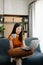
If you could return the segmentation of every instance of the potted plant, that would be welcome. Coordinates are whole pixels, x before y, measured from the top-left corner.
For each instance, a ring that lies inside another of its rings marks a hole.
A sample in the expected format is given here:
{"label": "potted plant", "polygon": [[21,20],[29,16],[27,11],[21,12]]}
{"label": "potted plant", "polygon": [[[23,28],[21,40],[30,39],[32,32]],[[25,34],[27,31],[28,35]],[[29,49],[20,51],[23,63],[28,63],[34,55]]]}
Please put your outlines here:
{"label": "potted plant", "polygon": [[0,25],[0,37],[1,37],[5,36],[3,35],[4,31],[4,25]]}

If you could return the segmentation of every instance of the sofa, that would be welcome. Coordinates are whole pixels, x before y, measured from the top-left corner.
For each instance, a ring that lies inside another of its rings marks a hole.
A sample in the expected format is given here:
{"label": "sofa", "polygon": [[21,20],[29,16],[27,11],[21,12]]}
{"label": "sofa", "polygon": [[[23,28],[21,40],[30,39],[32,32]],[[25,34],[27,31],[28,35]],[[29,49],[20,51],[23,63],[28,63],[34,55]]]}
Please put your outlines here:
{"label": "sofa", "polygon": [[[39,44],[40,42],[37,43],[38,45],[35,49],[33,55],[32,55],[27,58],[23,59],[23,65],[43,65],[43,53],[41,53],[40,46],[40,44]],[[25,42],[27,46],[29,46],[32,40],[40,40],[37,38],[29,38],[25,39]]]}
{"label": "sofa", "polygon": [[[10,48],[9,42],[10,43],[8,39],[6,38],[0,38],[0,65],[2,64],[5,65],[9,65],[7,64],[12,65],[16,65],[15,60],[12,64],[10,61],[10,57],[8,53],[7,52]],[[38,44],[38,46],[34,51],[34,52],[31,56],[25,57],[27,58],[22,59],[22,65],[43,65],[43,53],[41,53],[40,46],[40,44]],[[29,45],[31,41],[36,39],[37,40],[39,38],[27,38],[26,37],[25,42],[27,46]]]}
{"label": "sofa", "polygon": [[7,51],[11,48],[10,47],[9,40],[6,38],[0,38],[0,65],[2,64],[3,65],[9,65],[7,64],[11,65],[10,58],[10,57]]}

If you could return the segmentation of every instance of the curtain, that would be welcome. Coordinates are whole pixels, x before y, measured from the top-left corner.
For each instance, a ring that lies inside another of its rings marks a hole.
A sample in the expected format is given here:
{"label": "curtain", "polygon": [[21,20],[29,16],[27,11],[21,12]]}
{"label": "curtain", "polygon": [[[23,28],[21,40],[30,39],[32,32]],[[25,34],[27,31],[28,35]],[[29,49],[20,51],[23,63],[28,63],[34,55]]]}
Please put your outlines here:
{"label": "curtain", "polygon": [[29,37],[33,37],[34,32],[34,28],[35,18],[35,3],[31,3],[33,4],[29,5]]}
{"label": "curtain", "polygon": [[42,54],[43,52],[43,1],[41,0],[39,0],[33,3],[29,6],[29,37],[38,37],[40,41],[39,44],[40,42],[40,47]]}

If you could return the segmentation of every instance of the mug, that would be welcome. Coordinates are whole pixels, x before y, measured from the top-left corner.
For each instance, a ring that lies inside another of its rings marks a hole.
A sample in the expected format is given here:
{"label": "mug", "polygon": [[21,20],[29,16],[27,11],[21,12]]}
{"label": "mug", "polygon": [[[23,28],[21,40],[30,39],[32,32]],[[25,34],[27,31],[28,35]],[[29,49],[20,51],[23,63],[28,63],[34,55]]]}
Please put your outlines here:
{"label": "mug", "polygon": [[16,34],[12,34],[12,37],[15,38],[16,38]]}

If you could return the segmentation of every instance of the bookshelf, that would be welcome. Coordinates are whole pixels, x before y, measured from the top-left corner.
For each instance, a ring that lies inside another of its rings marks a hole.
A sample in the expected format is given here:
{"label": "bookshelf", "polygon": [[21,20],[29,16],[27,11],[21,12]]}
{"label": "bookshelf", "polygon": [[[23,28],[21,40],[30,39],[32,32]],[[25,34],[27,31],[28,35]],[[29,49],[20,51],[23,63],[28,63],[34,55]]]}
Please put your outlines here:
{"label": "bookshelf", "polygon": [[24,21],[24,27],[23,25],[24,28],[23,29],[25,37],[25,38],[28,37],[29,37],[29,22],[28,15],[27,17],[23,17]]}
{"label": "bookshelf", "polygon": [[28,23],[29,25],[28,19],[28,15],[10,15],[6,14],[8,15],[4,15],[4,26],[5,30],[4,31],[4,35],[7,39],[8,37],[12,31],[14,24],[17,23],[23,24],[22,21],[23,17],[24,19],[24,33],[27,32],[27,38],[29,36],[28,32],[29,34],[28,30],[29,32],[28,28],[29,30],[28,26],[29,28]]}

